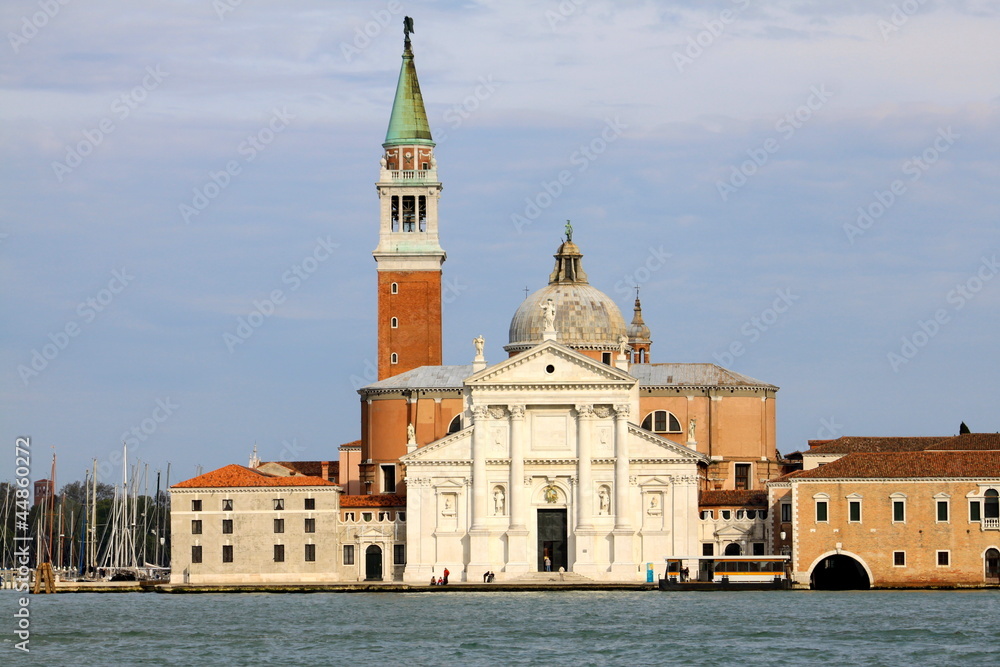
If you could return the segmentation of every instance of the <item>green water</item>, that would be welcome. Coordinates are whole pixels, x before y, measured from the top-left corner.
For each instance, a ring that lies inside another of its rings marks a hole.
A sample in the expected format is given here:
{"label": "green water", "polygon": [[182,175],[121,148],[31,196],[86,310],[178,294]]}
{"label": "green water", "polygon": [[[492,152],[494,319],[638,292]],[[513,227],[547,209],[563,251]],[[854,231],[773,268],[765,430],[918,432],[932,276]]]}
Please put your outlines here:
{"label": "green water", "polygon": [[1000,665],[1000,591],[938,592],[729,592],[695,593],[628,592],[476,593],[356,593],[193,595],[133,594],[71,594],[31,597],[31,654],[16,652],[13,623],[17,596],[7,590],[0,594],[3,633],[0,664],[75,665],[267,665],[669,665]]}

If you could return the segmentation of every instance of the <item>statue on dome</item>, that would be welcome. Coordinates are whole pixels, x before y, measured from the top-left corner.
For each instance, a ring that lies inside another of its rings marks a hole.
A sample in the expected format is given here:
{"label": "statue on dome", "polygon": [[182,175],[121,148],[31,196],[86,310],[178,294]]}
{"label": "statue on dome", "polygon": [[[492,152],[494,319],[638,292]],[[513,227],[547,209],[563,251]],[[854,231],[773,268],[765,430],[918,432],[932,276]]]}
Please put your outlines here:
{"label": "statue on dome", "polygon": [[543,317],[544,331],[548,332],[554,330],[554,326],[556,311],[555,306],[552,299],[547,299],[546,303],[539,306],[543,312]]}
{"label": "statue on dome", "polygon": [[623,334],[619,334],[618,340],[619,354],[623,356],[626,355],[628,348],[628,337]]}
{"label": "statue on dome", "polygon": [[472,340],[474,344],[476,352],[476,357],[482,357],[485,343],[484,337],[481,334]]}
{"label": "statue on dome", "polygon": [[573,230],[570,220],[566,221],[565,229],[566,241],[568,242],[572,242],[572,238]]}

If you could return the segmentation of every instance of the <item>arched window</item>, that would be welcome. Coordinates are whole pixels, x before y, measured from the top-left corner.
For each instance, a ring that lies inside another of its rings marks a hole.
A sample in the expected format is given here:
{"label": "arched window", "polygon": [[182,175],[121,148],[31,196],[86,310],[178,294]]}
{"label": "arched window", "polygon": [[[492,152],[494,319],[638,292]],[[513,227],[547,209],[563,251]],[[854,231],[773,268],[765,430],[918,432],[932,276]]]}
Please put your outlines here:
{"label": "arched window", "polygon": [[397,294],[398,292],[398,284],[394,282],[392,282],[390,290],[391,294]]}
{"label": "arched window", "polygon": [[390,359],[390,363],[393,364],[397,364],[398,362],[398,357],[397,353],[391,353]]}
{"label": "arched window", "polygon": [[729,556],[738,556],[742,555],[742,551],[740,545],[737,543],[730,543],[725,547],[724,555]]}
{"label": "arched window", "polygon": [[671,412],[663,410],[658,410],[647,414],[641,425],[643,429],[657,433],[680,433],[682,429],[679,421]]}
{"label": "arched window", "polygon": [[450,423],[448,429],[447,433],[449,434],[457,432],[462,429],[462,415],[460,414],[454,417]]}
{"label": "arched window", "polygon": [[398,320],[396,317],[392,317],[391,320],[391,328],[398,328]]}
{"label": "arched window", "polygon": [[988,489],[984,495],[983,519],[1000,519],[1000,493],[995,489]]}

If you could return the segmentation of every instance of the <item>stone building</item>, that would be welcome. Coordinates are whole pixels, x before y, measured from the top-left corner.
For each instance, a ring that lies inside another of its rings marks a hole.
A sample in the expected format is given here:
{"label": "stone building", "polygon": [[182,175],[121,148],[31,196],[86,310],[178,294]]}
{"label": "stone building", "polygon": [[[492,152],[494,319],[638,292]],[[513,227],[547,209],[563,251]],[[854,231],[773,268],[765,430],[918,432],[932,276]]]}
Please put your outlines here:
{"label": "stone building", "polygon": [[[821,466],[793,473],[769,485],[769,503],[776,520],[773,538],[776,549],[792,553],[792,572],[798,584],[821,588],[853,588],[925,586],[976,586],[1000,584],[1000,434],[967,434],[949,438],[847,438],[821,446],[817,455],[830,456],[837,449],[854,449]],[[867,440],[877,451],[859,451]]]}

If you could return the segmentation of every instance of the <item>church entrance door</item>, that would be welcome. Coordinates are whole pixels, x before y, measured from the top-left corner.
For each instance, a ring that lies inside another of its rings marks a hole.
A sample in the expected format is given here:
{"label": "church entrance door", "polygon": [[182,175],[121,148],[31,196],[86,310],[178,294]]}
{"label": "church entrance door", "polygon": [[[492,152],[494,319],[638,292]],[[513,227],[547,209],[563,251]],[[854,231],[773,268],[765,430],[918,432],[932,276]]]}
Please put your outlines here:
{"label": "church entrance door", "polygon": [[568,570],[567,549],[567,509],[539,509],[537,517],[537,549],[538,555],[537,559],[538,571],[545,571],[544,563],[546,556],[551,559],[551,569],[555,572],[561,567]]}
{"label": "church entrance door", "polygon": [[365,553],[366,573],[366,581],[382,581],[383,577],[382,572],[382,549],[378,546],[372,545],[367,548]]}

